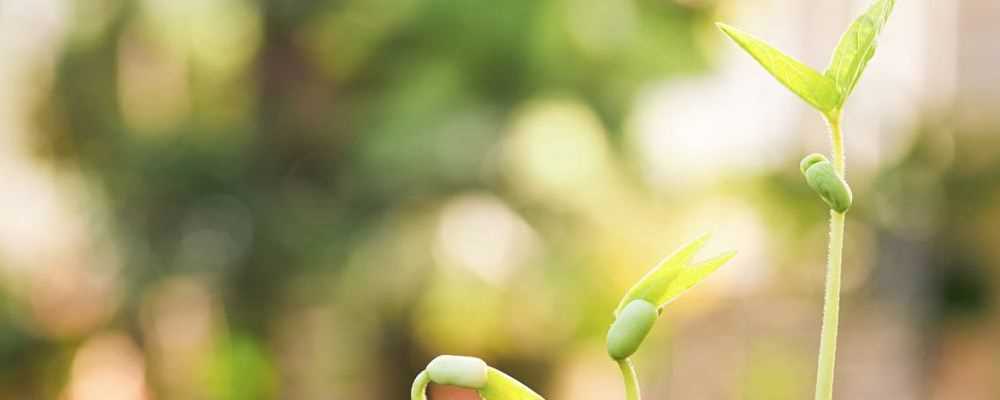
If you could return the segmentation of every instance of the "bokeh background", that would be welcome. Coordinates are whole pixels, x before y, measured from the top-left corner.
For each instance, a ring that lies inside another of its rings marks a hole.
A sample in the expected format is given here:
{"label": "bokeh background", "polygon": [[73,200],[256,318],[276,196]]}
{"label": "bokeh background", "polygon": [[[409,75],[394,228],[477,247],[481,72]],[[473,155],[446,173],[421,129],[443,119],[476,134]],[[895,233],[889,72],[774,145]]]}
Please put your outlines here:
{"label": "bokeh background", "polygon": [[[613,308],[626,289],[661,257],[701,233],[715,233],[703,257],[731,248],[740,252],[732,263],[669,308],[635,360],[648,399],[810,399],[820,319],[827,211],[799,176],[798,159],[810,152],[829,152],[823,121],[714,29],[719,19],[757,34],[820,69],[841,33],[868,1],[726,0],[135,0],[0,0],[0,398],[80,400],[227,399],[404,399],[415,374],[437,353],[477,355],[530,385],[551,400],[622,399],[618,369],[605,355],[604,338]],[[844,124],[855,205],[849,216],[837,390],[841,399],[1000,399],[1000,293],[1000,8],[994,0],[900,0],[882,38],[880,49],[848,105]],[[432,399],[468,398],[469,393],[434,387]]]}

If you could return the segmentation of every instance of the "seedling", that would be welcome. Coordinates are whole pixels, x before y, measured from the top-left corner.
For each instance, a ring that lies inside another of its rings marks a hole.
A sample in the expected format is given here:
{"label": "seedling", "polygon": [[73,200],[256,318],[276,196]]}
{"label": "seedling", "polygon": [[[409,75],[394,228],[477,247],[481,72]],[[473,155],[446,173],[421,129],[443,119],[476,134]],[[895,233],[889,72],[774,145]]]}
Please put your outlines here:
{"label": "seedling", "polygon": [[426,393],[426,388],[430,382],[445,385],[449,385],[476,390],[484,400],[544,400],[542,397],[520,382],[498,370],[488,366],[483,360],[474,357],[447,355],[437,357],[428,364],[427,368],[418,375],[413,384],[411,391],[411,400],[427,400]]}
{"label": "seedling", "polygon": [[840,126],[840,118],[845,102],[859,81],[863,71],[875,52],[878,37],[894,6],[894,0],[878,0],[871,5],[868,10],[856,19],[839,41],[826,72],[821,73],[783,53],[754,36],[722,23],[717,24],[720,29],[755,59],[777,80],[822,114],[829,128],[832,148],[832,163],[820,154],[807,155],[801,162],[800,168],[809,186],[831,207],[829,251],[815,394],[815,400],[832,400],[841,279],[841,264],[846,213],[851,205],[853,197],[846,180],[843,138]]}
{"label": "seedling", "polygon": [[[732,258],[736,253],[731,251],[692,265],[690,261],[696,253],[709,239],[709,235],[704,235],[682,247],[662,261],[637,282],[623,297],[614,313],[615,317],[607,335],[607,348],[609,355],[618,365],[624,380],[627,400],[639,400],[641,396],[635,371],[629,357],[636,352],[665,306],[677,298],[684,292],[697,284]],[[457,386],[474,390],[485,400],[544,400],[541,396],[515,379],[489,366],[478,358],[461,356],[444,355],[436,357],[416,378],[411,389],[411,400],[427,400],[425,392],[429,383]]]}
{"label": "seedling", "polygon": [[709,239],[709,235],[704,235],[682,247],[662,261],[642,278],[625,294],[615,312],[615,319],[608,333],[607,344],[609,356],[617,362],[625,383],[627,400],[639,400],[641,396],[634,367],[629,358],[637,349],[651,329],[653,324],[663,308],[689,289],[702,281],[709,275],[735,256],[735,252],[729,251],[694,265],[689,263],[697,252]]}

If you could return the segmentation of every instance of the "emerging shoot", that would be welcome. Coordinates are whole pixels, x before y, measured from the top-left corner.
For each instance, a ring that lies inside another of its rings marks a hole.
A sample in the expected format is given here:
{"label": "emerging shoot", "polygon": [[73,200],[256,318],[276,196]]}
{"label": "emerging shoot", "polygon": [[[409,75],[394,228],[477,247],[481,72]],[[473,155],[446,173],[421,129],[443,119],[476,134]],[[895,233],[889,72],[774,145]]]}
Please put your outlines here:
{"label": "emerging shoot", "polygon": [[618,363],[625,385],[627,400],[640,400],[641,396],[635,371],[629,357],[635,353],[652,328],[663,307],[670,303],[687,290],[704,280],[709,275],[735,256],[735,252],[730,251],[693,265],[689,263],[699,249],[708,241],[710,235],[703,235],[679,249],[663,260],[628,290],[615,311],[615,318],[608,332],[607,343],[609,356]]}
{"label": "emerging shoot", "polygon": [[425,370],[418,374],[411,389],[411,400],[427,400],[426,389],[429,383],[453,386],[476,390],[484,400],[544,400],[542,397],[520,382],[506,374],[489,366],[481,359],[467,356],[441,355],[432,360],[428,365]]}

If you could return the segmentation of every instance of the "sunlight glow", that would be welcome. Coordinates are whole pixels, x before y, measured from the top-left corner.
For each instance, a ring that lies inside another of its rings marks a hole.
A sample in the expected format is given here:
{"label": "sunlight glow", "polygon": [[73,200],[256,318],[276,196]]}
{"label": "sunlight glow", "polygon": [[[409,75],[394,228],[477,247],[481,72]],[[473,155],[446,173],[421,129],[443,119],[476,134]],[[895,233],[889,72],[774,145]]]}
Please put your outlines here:
{"label": "sunlight glow", "polygon": [[119,333],[107,333],[92,338],[86,341],[77,352],[72,363],[66,399],[71,400],[146,400],[151,398],[145,380],[145,363],[140,349],[126,335]]}
{"label": "sunlight glow", "polygon": [[510,138],[505,147],[507,165],[516,184],[523,185],[525,190],[535,194],[559,197],[566,202],[574,201],[572,196],[596,190],[595,186],[605,183],[610,166],[609,151],[604,130],[596,115],[584,105],[571,101],[546,100],[530,103],[516,112]]}
{"label": "sunlight glow", "polygon": [[450,201],[442,210],[435,243],[435,255],[439,262],[448,265],[455,265],[469,270],[490,283],[497,284],[504,282],[514,267],[524,262],[535,246],[534,234],[525,221],[499,199],[486,194],[471,194],[458,197]]}

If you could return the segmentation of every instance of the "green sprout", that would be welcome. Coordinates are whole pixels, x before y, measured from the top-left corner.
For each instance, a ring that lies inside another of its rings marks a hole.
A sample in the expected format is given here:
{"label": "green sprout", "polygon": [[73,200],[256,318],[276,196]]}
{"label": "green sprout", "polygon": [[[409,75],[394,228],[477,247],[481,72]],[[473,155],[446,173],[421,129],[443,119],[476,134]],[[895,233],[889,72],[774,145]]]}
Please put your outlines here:
{"label": "green sprout", "polygon": [[844,104],[860,79],[863,71],[873,56],[877,45],[877,39],[894,6],[894,0],[877,0],[860,16],[851,25],[839,41],[826,72],[821,73],[783,53],[754,36],[722,23],[717,24],[720,29],[755,59],[777,80],[822,114],[829,128],[832,148],[832,162],[817,153],[803,159],[800,166],[808,185],[831,207],[829,251],[815,394],[815,400],[831,400],[832,396],[839,312],[839,303],[841,280],[841,264],[846,214],[853,200],[845,175],[845,159],[840,119]]}
{"label": "green sprout", "polygon": [[[626,292],[614,314],[615,318],[608,332],[607,345],[609,356],[617,362],[623,376],[627,400],[639,400],[641,396],[635,370],[629,358],[639,347],[652,328],[663,307],[700,282],[732,258],[736,253],[731,251],[692,265],[691,261],[695,254],[709,240],[709,235],[703,235],[679,249],[658,264]],[[484,400],[543,400],[543,398],[525,385],[500,371],[488,366],[484,361],[474,357],[443,355],[436,357],[416,378],[411,389],[411,400],[426,400],[426,388],[431,383],[454,386],[476,390]]]}
{"label": "green sprout", "polygon": [[735,252],[729,251],[693,265],[690,263],[695,254],[703,247],[710,237],[706,234],[683,246],[658,264],[637,282],[623,297],[615,311],[615,319],[608,332],[607,343],[609,356],[618,363],[625,384],[627,400],[640,400],[641,396],[635,369],[629,358],[636,351],[651,329],[662,308],[677,298],[683,293],[702,281],[709,275],[735,256]]}
{"label": "green sprout", "polygon": [[460,387],[477,391],[481,398],[485,400],[544,400],[542,397],[520,382],[500,371],[487,365],[483,360],[474,357],[447,355],[441,355],[432,360],[428,365],[425,370],[419,373],[414,382],[411,391],[411,400],[427,400],[426,389],[430,383]]}

